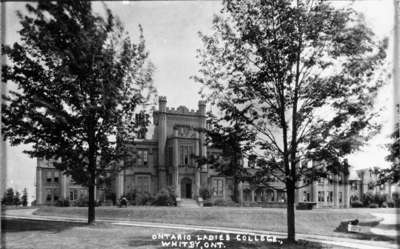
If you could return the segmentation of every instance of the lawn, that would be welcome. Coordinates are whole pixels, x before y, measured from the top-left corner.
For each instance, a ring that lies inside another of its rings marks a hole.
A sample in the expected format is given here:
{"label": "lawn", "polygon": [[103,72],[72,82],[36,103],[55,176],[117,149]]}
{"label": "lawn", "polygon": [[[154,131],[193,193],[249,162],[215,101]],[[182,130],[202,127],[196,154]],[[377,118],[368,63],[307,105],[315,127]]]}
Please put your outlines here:
{"label": "lawn", "polygon": [[240,242],[236,240],[234,234],[230,234],[230,239],[220,238],[208,241],[197,239],[200,238],[209,237],[210,233],[200,231],[193,233],[189,233],[186,231],[174,231],[168,230],[118,226],[107,223],[100,223],[90,226],[80,223],[48,221],[38,221],[18,219],[2,220],[2,226],[3,238],[7,249],[59,249],[63,248],[84,249],[100,248],[121,249],[128,248],[151,249],[191,248],[188,246],[184,247],[168,246],[163,246],[161,241],[167,242],[171,240],[157,238],[156,236],[174,233],[175,234],[187,238],[180,241],[189,242],[199,242],[195,249],[210,248],[212,243],[219,246],[213,248],[222,248],[243,249],[247,248],[260,249],[304,249],[308,248],[321,249],[337,248],[338,249],[346,249],[343,247],[322,245],[318,243],[300,241],[294,245],[266,242]]}
{"label": "lawn", "polygon": [[[100,207],[96,209],[96,217],[99,219],[115,219],[156,222],[182,224],[188,224],[210,226],[217,226],[252,229],[256,229],[279,232],[286,232],[286,209],[246,208],[219,207],[199,208],[154,207],[153,207],[130,207],[126,208],[110,207]],[[341,221],[350,219],[369,220],[376,219],[366,212],[361,212],[357,209],[349,209],[345,210],[335,209],[318,209],[316,210],[296,210],[296,229],[299,233],[308,234],[333,235],[340,235],[334,231],[339,225]],[[42,207],[34,214],[49,216],[54,215],[72,217],[87,218],[87,208],[69,207],[65,208],[55,207]]]}

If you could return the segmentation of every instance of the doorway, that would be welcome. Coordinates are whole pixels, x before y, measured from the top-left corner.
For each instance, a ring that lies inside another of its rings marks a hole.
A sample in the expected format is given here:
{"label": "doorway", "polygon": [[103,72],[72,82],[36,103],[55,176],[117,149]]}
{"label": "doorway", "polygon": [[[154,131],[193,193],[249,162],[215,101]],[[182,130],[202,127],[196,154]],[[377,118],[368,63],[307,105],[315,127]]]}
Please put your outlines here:
{"label": "doorway", "polygon": [[186,178],[186,177],[181,180],[181,198],[185,198],[190,199],[192,198],[192,180],[190,178]]}

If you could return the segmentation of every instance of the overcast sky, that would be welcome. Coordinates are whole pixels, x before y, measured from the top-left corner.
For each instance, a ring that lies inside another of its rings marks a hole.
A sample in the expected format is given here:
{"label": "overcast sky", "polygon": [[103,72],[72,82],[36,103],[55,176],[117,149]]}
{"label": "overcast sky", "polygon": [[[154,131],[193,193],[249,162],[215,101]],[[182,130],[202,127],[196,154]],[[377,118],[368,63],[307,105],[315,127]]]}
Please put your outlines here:
{"label": "overcast sky", "polygon": [[[199,98],[198,93],[200,86],[188,77],[195,75],[198,68],[196,57],[196,50],[202,46],[197,33],[201,31],[205,33],[210,33],[213,14],[219,11],[221,3],[217,1],[151,1],[135,2],[108,2],[107,4],[114,14],[118,15],[124,24],[127,31],[134,37],[138,30],[138,23],[143,26],[145,39],[150,53],[150,57],[156,68],[154,76],[158,94],[167,96],[168,106],[174,107],[185,105],[190,109],[196,109]],[[387,141],[387,137],[393,124],[392,117],[393,112],[392,87],[390,82],[381,92],[378,105],[386,107],[383,113],[382,121],[385,125],[381,133],[371,141],[370,145],[358,153],[349,157],[350,163],[356,168],[389,165],[385,162],[386,150],[382,147]],[[27,186],[30,199],[35,193],[34,182],[36,161],[23,154],[24,146],[8,147],[8,171],[7,186],[15,188],[20,191]],[[376,1],[363,1],[353,4],[355,9],[364,13],[368,24],[379,37],[393,37],[393,3],[389,0]],[[14,11],[23,10],[26,3],[6,2],[6,43],[11,44],[19,39],[17,32],[20,27]],[[101,2],[93,2],[95,11],[102,12],[103,7]],[[343,5],[348,3],[341,2],[337,4]]]}

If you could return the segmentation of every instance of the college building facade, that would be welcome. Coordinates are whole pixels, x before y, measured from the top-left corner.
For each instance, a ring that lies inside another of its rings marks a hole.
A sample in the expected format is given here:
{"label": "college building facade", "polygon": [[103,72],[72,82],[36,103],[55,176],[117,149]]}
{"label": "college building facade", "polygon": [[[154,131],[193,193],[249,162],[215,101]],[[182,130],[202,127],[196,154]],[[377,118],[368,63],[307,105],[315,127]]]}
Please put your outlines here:
{"label": "college building facade", "polygon": [[[153,195],[165,187],[169,187],[174,190],[179,202],[184,202],[189,199],[198,200],[200,195],[200,189],[205,188],[209,190],[212,200],[222,199],[230,202],[234,189],[234,182],[232,177],[222,176],[206,165],[199,167],[193,155],[205,157],[214,154],[219,155],[220,151],[206,146],[205,136],[199,130],[206,128],[206,103],[199,100],[198,110],[190,110],[184,106],[176,108],[167,108],[167,98],[160,96],[158,110],[153,113],[154,132],[150,138],[137,139],[132,147],[136,159],[132,160],[128,159],[124,161],[125,169],[114,176],[107,190],[104,186],[97,186],[96,199],[104,202],[107,198],[107,193],[112,192],[117,199],[133,191],[140,192],[147,192]],[[334,176],[310,183],[306,179],[301,183],[307,186],[296,191],[296,202],[315,202],[318,207],[349,207],[351,198],[361,197],[363,193],[371,190],[374,177],[367,174],[368,171],[360,171],[348,176]],[[52,160],[38,159],[36,175],[36,205],[53,205],[60,200],[76,201],[80,198],[87,196],[87,189],[77,184],[70,178],[54,168]],[[255,205],[265,203],[276,206],[286,202],[286,194],[282,183],[272,178],[269,187],[252,185],[246,182],[239,184],[239,200],[242,205]],[[386,186],[377,190],[390,193],[390,187]]]}

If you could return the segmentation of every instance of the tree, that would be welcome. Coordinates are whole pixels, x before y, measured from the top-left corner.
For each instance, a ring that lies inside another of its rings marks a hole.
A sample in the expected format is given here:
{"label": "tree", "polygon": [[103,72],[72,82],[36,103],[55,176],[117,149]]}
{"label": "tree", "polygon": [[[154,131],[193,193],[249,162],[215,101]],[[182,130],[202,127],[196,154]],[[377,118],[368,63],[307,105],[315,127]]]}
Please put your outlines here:
{"label": "tree", "polygon": [[11,188],[9,188],[7,189],[2,201],[2,204],[7,205],[11,205],[13,204],[14,196],[14,190]]}
{"label": "tree", "polygon": [[222,150],[220,157],[215,157],[211,155],[199,165],[206,163],[216,170],[219,174],[233,177],[234,186],[232,200],[238,203],[238,186],[241,181],[251,178],[243,163],[243,159],[249,156],[248,153],[251,148],[251,143],[254,139],[254,133],[246,129],[246,126],[235,120],[235,115],[231,113],[228,115],[221,115],[218,117],[208,112],[207,127],[209,128],[202,130],[206,135],[208,145]]}
{"label": "tree", "polygon": [[13,199],[13,205],[18,206],[21,204],[20,193],[17,191],[14,196]]}
{"label": "tree", "polygon": [[[374,98],[379,88],[383,83],[386,72],[381,70],[386,56],[387,41],[376,41],[373,33],[366,25],[361,15],[350,9],[336,9],[324,1],[257,0],[238,1],[240,0],[223,1],[223,8],[220,15],[216,16],[213,21],[214,32],[209,35],[200,34],[204,47],[198,53],[201,69],[195,79],[203,85],[202,94],[211,104],[217,104],[224,113],[240,113],[241,122],[257,134],[254,149],[260,170],[268,178],[270,173],[284,184],[287,197],[287,211],[288,241],[295,242],[295,218],[294,205],[295,189],[303,187],[298,181],[304,177],[321,177],[329,171],[338,172],[346,167],[345,157],[363,145],[367,139],[379,130],[379,125],[374,118],[378,114],[373,109]],[[307,165],[299,162],[312,160],[326,166]]]}
{"label": "tree", "polygon": [[153,65],[149,62],[142,30],[139,25],[139,39],[137,44],[133,43],[118,18],[106,9],[105,17],[92,13],[91,2],[85,1],[62,0],[64,1],[40,1],[34,6],[26,5],[27,14],[18,12],[22,28],[19,32],[21,41],[10,46],[5,46],[2,50],[11,62],[3,67],[4,80],[16,84],[19,90],[11,91],[6,100],[2,115],[4,137],[10,141],[11,145],[32,144],[33,149],[25,152],[31,156],[54,161],[54,166],[66,174],[71,176],[74,181],[88,188],[89,197],[88,214],[88,223],[95,222],[95,204],[94,193],[97,180],[105,177],[111,172],[120,170],[123,166],[120,162],[127,154],[126,141],[132,141],[140,127],[135,121],[135,114],[140,110],[145,111],[153,97],[155,92],[152,82]]}
{"label": "tree", "polygon": [[28,203],[28,195],[27,190],[28,189],[24,188],[23,193],[21,198],[21,202],[22,206],[26,207]]}
{"label": "tree", "polygon": [[393,183],[399,183],[400,181],[400,130],[400,126],[397,122],[395,130],[391,135],[392,140],[393,142],[387,145],[387,147],[389,151],[389,155],[387,155],[385,159],[390,162],[391,162],[391,167],[386,169],[383,169],[379,170],[378,175],[379,177],[378,184],[381,184],[386,182]]}

